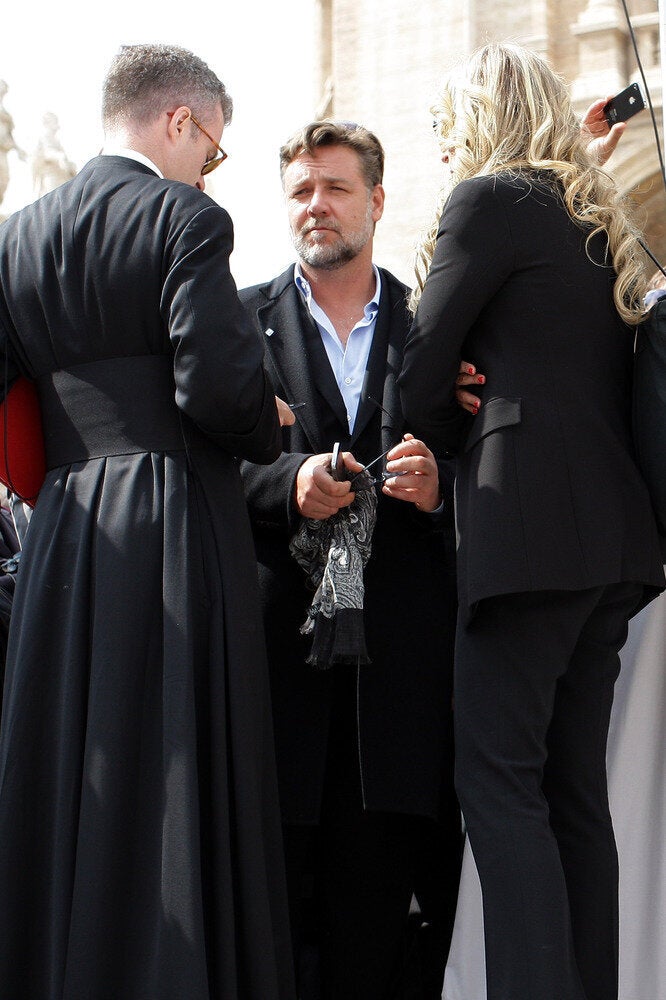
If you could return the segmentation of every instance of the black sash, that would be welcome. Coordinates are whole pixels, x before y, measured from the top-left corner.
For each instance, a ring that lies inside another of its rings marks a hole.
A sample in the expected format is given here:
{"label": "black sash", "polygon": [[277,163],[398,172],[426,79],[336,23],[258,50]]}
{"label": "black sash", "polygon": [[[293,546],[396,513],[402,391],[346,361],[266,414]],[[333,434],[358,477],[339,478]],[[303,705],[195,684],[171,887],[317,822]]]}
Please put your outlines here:
{"label": "black sash", "polygon": [[[176,405],[172,355],[149,355],[106,359],[62,369],[40,377],[37,382],[42,418],[47,469],[95,458],[115,455],[182,450],[196,445],[199,434]],[[184,437],[187,424],[187,445]]]}

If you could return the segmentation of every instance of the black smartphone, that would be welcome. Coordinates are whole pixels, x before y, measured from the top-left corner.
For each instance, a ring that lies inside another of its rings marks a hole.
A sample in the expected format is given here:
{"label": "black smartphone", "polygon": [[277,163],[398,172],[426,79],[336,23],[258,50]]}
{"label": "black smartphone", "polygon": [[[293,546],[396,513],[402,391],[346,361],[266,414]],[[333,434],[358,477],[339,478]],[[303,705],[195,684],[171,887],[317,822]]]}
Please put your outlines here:
{"label": "black smartphone", "polygon": [[346,474],[346,470],[340,449],[340,443],[335,441],[333,448],[331,462],[331,476],[336,481],[344,481]]}
{"label": "black smartphone", "polygon": [[638,83],[633,83],[607,102],[603,109],[604,116],[610,127],[619,122],[625,121],[645,108],[645,103]]}

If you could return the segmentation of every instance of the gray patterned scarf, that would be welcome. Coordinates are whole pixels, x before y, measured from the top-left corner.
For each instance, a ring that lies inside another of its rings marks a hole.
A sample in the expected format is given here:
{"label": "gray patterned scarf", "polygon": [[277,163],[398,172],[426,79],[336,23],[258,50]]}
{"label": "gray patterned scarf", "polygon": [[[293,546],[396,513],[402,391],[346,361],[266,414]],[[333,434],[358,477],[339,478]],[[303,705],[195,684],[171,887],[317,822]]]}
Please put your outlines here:
{"label": "gray patterned scarf", "polygon": [[364,584],[363,571],[370,557],[372,536],[376,520],[377,496],[370,472],[364,471],[356,476],[355,498],[352,504],[325,520],[303,519],[290,543],[290,553],[306,573],[310,586],[315,592],[300,633],[312,636],[312,648],[306,662],[321,670],[337,663],[370,663],[366,648],[363,617]]}

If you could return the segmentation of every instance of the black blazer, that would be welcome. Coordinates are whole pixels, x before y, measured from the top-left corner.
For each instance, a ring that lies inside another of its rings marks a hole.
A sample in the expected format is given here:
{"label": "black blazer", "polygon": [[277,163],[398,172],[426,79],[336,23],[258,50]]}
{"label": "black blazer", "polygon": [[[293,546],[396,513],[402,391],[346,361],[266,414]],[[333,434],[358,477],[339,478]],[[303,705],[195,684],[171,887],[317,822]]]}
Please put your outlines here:
{"label": "black blazer", "polygon": [[[408,322],[404,286],[388,272],[381,269],[382,291],[378,318],[353,435],[349,434],[345,408],[319,333],[299,295],[291,268],[271,282],[241,291],[241,295],[265,341],[267,369],[277,394],[291,403],[306,403],[295,411],[296,425],[283,429],[283,455],[269,468],[245,462],[241,465],[257,552],[271,676],[281,800],[284,818],[291,823],[318,821],[335,670],[320,672],[304,663],[311,644],[298,633],[311,597],[302,572],[288,552],[288,543],[300,519],[292,500],[297,470],[309,455],[330,452],[336,439],[360,461],[368,462],[399,441],[405,429],[396,384]],[[456,608],[453,560],[452,471],[449,462],[440,463],[440,480],[446,496],[446,514],[439,518],[424,514],[409,504],[380,495],[371,558],[365,572],[365,629],[371,665],[360,668],[357,691],[362,781],[365,801],[369,808],[436,816],[444,757],[448,751],[452,645]],[[381,402],[388,416],[369,400]]]}
{"label": "black blazer", "polygon": [[649,489],[659,529],[663,557],[666,562],[666,298],[661,298],[654,304],[646,318],[637,328],[632,407],[633,432],[637,461]]}
{"label": "black blazer", "polygon": [[[634,462],[630,425],[630,402],[633,335],[620,319],[612,301],[613,270],[604,260],[605,241],[599,236],[586,248],[586,233],[572,222],[558,195],[537,176],[527,179],[504,175],[473,178],[457,185],[444,208],[431,270],[409,336],[400,384],[405,413],[417,432],[459,452],[456,498],[460,543],[458,554],[459,600],[470,611],[481,598],[504,593],[552,589],[576,590],[623,581],[638,581],[661,589],[664,579],[656,531],[647,491]],[[470,358],[487,377],[479,416],[462,419],[455,403],[454,385],[460,357]]]}

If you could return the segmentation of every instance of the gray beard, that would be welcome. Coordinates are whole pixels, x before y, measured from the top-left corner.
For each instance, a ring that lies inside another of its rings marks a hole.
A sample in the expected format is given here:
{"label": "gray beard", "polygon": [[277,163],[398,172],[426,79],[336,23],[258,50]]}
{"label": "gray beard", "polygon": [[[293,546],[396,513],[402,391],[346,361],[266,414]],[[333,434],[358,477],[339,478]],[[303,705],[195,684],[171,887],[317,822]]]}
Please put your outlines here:
{"label": "gray beard", "polygon": [[329,270],[336,270],[355,258],[364,248],[372,236],[374,225],[372,218],[372,207],[369,203],[366,218],[366,224],[363,231],[348,237],[345,241],[340,235],[335,243],[315,243],[308,241],[308,233],[292,234],[292,240],[299,259],[314,269]]}
{"label": "gray beard", "polygon": [[359,244],[355,241],[344,241],[340,240],[334,244],[318,244],[308,243],[303,235],[294,238],[294,246],[300,259],[314,269],[329,270],[336,270],[355,258],[362,249],[367,240]]}

